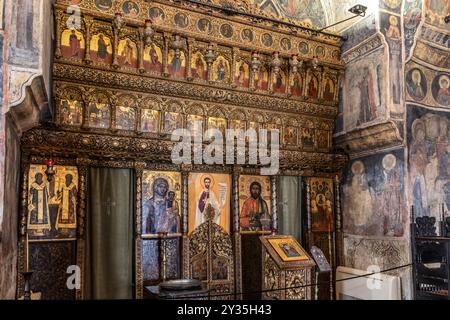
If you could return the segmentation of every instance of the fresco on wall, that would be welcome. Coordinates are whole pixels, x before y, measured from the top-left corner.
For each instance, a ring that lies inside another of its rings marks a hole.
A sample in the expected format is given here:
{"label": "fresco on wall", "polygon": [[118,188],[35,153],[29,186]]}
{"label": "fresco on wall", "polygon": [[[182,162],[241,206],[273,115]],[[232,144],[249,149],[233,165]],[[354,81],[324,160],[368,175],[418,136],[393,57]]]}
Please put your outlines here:
{"label": "fresco on wall", "polygon": [[380,48],[361,59],[348,64],[343,85],[342,91],[347,93],[342,96],[344,130],[349,131],[372,122],[385,115],[385,101],[386,83],[385,74],[383,70],[384,56],[384,49]]}
{"label": "fresco on wall", "polygon": [[342,187],[342,210],[344,218],[344,230],[347,234],[370,236],[378,236],[403,237],[408,210],[404,205],[405,201],[404,190],[404,159],[402,149],[398,151],[373,155],[351,161],[344,176]]}
{"label": "fresco on wall", "polygon": [[406,57],[408,59],[411,53],[411,50],[414,43],[415,37],[416,32],[422,19],[422,0],[409,0],[405,2],[403,13],[404,25],[403,24],[404,36],[404,42]]}
{"label": "fresco on wall", "polygon": [[305,0],[252,0],[259,5],[261,9],[270,12],[275,13],[286,18],[294,19],[300,21],[309,25],[313,25],[319,27],[323,27],[327,24],[325,18],[326,14],[324,9],[322,6],[321,1]]}
{"label": "fresco on wall", "polygon": [[440,222],[443,205],[447,215],[450,211],[450,114],[441,112],[432,112],[418,106],[408,105],[408,132],[409,154],[409,168],[411,180],[411,201],[414,207],[415,216],[434,216]]}
{"label": "fresco on wall", "polygon": [[380,13],[380,25],[381,31],[385,34],[389,47],[390,60],[389,61],[389,71],[391,87],[390,94],[391,92],[391,100],[394,105],[393,111],[400,114],[402,110],[398,105],[400,104],[402,96],[402,78],[403,80],[402,71],[402,36],[400,26],[400,17],[392,14]]}
{"label": "fresco on wall", "polygon": [[380,1],[380,8],[388,11],[396,13],[400,13],[401,8],[402,0],[384,0]]}
{"label": "fresco on wall", "polygon": [[239,216],[239,223],[241,232],[270,232],[272,228],[271,203],[270,192],[270,179],[267,177],[241,175],[239,181],[239,203],[240,207]]}
{"label": "fresco on wall", "polygon": [[431,24],[440,27],[445,27],[444,18],[450,14],[450,3],[446,0],[425,0],[425,13],[426,21]]}
{"label": "fresco on wall", "polygon": [[149,71],[153,71],[159,73],[163,72],[162,71],[162,52],[160,47],[154,44],[150,45],[152,46],[146,46],[145,50],[144,51],[144,68]]}
{"label": "fresco on wall", "polygon": [[408,94],[416,101],[420,101],[424,99],[427,94],[427,81],[425,75],[420,69],[416,68],[409,71],[406,76],[406,86]]}
{"label": "fresco on wall", "polygon": [[[344,32],[341,34],[349,39],[343,43],[342,48],[342,52],[345,52],[361,43],[377,32],[377,24],[375,14],[371,14],[367,16],[367,17],[360,21],[352,27],[344,31]],[[347,16],[349,11],[345,10],[343,15]],[[343,6],[338,6],[341,8],[346,8]]]}
{"label": "fresco on wall", "polygon": [[50,182],[45,172],[46,170],[46,165],[31,165],[29,173],[28,190],[28,214],[27,227],[29,238],[44,238],[48,239],[69,238],[76,238],[77,214],[78,184],[78,170],[74,167],[54,166],[55,174]]}
{"label": "fresco on wall", "polygon": [[439,105],[447,107],[450,106],[450,80],[448,72],[447,74],[441,74],[435,77],[435,78],[432,83],[432,93],[435,100]]}
{"label": "fresco on wall", "polygon": [[143,235],[157,235],[161,233],[176,234],[181,234],[181,174],[178,172],[162,172],[144,171],[142,179],[142,231]]}

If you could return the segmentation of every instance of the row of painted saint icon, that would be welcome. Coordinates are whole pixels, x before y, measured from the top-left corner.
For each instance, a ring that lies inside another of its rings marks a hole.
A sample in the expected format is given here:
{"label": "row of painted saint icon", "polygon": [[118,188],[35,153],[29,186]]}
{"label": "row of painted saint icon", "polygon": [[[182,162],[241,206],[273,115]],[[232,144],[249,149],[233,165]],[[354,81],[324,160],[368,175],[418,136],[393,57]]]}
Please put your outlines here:
{"label": "row of painted saint icon", "polygon": [[[105,64],[111,64],[113,61],[111,40],[102,34],[93,37],[91,41],[91,46],[90,59],[96,63]],[[129,39],[122,39],[119,43],[118,54],[118,64],[124,67],[134,68],[138,68],[137,48],[134,42]],[[72,30],[67,42],[63,42],[62,51],[64,57],[81,59],[84,54],[84,40],[78,36],[75,30]],[[144,69],[158,73],[162,73],[163,69],[161,48],[154,45],[146,47],[144,54]],[[175,77],[184,78],[187,72],[186,63],[186,57],[183,51],[177,56],[172,49],[168,57],[168,72]],[[230,63],[224,57],[219,56],[214,63],[212,67],[213,68],[212,77],[214,81],[227,83],[230,79]],[[192,60],[192,75],[194,79],[208,80],[208,72],[207,65],[201,52],[196,52]],[[235,84],[240,87],[248,88],[250,85],[250,69],[248,64],[241,60],[237,65],[235,72]],[[255,74],[254,79],[254,88],[264,90],[269,90],[269,71],[262,66]],[[319,81],[317,77],[312,74],[308,74],[307,81],[306,96],[315,99],[319,98]],[[286,76],[282,70],[273,75],[272,84],[273,91],[276,93],[286,93]],[[303,78],[298,72],[291,77],[289,85],[291,94],[295,96],[302,96],[303,92]],[[324,80],[323,97],[325,101],[333,101],[335,97],[335,84],[333,80],[328,77]]]}

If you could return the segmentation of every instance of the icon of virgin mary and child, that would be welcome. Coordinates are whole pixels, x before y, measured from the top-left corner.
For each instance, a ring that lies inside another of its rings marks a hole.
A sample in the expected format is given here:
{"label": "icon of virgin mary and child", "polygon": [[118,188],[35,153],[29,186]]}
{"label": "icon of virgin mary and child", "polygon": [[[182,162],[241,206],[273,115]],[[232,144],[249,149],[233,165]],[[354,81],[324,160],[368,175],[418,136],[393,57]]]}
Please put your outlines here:
{"label": "icon of virgin mary and child", "polygon": [[175,192],[169,190],[169,182],[164,178],[156,178],[153,184],[153,192],[152,197],[144,202],[143,209],[143,216],[144,228],[143,232],[147,234],[172,233],[180,233],[180,220],[179,207]]}

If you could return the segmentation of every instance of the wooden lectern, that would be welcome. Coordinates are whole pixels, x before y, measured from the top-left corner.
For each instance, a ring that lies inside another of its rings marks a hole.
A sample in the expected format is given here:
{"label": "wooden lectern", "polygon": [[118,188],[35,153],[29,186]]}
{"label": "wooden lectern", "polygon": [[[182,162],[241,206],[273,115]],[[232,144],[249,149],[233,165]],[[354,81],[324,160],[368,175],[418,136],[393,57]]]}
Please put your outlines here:
{"label": "wooden lectern", "polygon": [[315,263],[297,241],[291,236],[261,236],[260,239],[262,243],[262,287],[263,291],[262,300],[312,300],[312,289],[311,285],[313,276],[313,270]]}

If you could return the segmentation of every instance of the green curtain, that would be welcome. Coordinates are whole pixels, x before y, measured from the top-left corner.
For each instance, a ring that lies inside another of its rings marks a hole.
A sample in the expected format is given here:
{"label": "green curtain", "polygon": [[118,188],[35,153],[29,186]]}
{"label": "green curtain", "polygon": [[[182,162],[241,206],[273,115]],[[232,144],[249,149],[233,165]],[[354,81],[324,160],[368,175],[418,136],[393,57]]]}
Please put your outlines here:
{"label": "green curtain", "polygon": [[292,235],[302,244],[302,188],[301,177],[283,176],[285,177],[280,177],[280,183],[278,199],[278,233],[284,235]]}
{"label": "green curtain", "polygon": [[133,226],[134,178],[132,170],[124,169],[90,168],[88,176],[88,183],[86,229],[86,254],[85,293],[86,299],[133,299]]}

